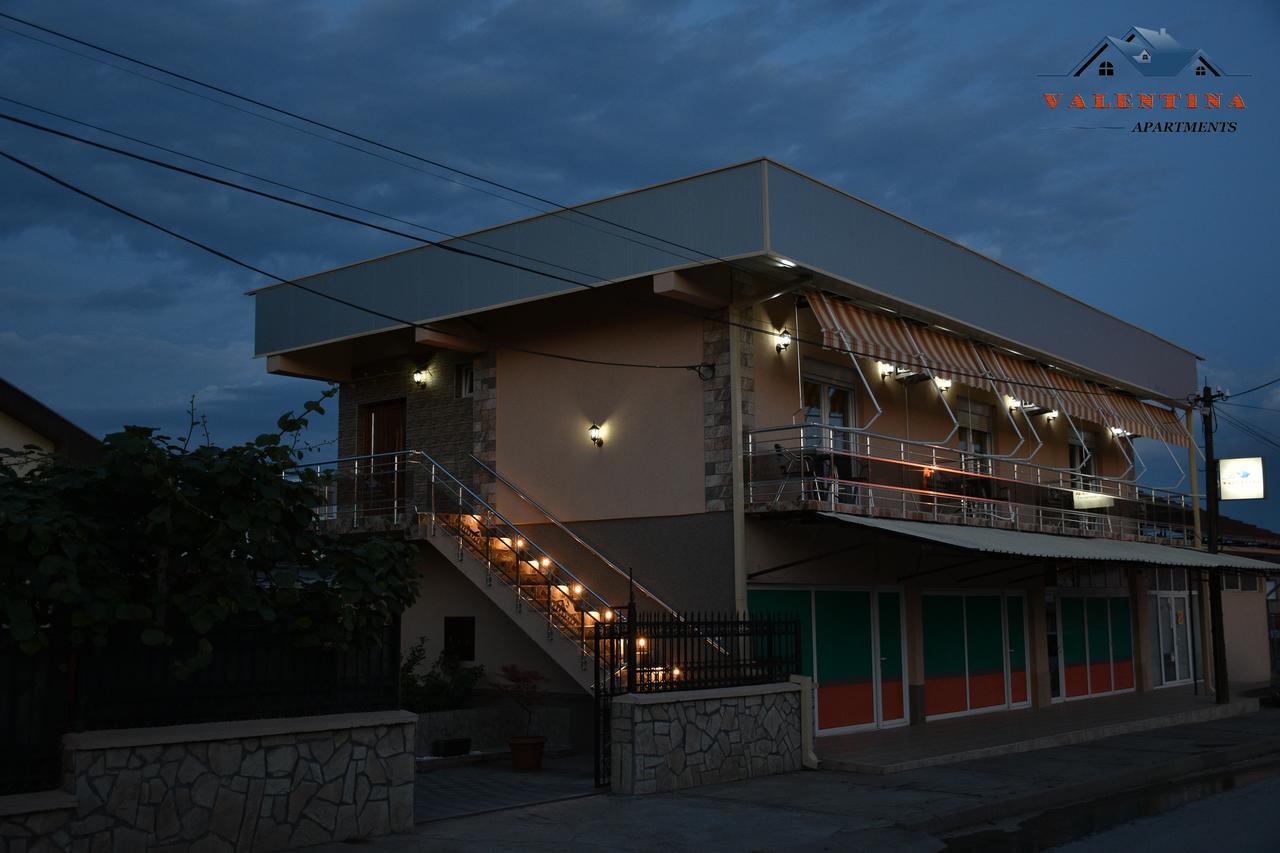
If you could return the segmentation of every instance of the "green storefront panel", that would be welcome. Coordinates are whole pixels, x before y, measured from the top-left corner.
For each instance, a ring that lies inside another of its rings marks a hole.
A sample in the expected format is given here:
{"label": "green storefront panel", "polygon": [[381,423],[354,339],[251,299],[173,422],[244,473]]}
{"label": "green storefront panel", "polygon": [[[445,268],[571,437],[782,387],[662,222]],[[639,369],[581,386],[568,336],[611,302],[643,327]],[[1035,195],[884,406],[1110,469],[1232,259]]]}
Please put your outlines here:
{"label": "green storefront panel", "polygon": [[1119,690],[1131,689],[1135,686],[1134,678],[1131,607],[1128,598],[1110,598],[1112,652],[1114,667],[1114,689]]}
{"label": "green storefront panel", "polygon": [[1086,652],[1084,600],[1078,597],[1063,597],[1060,602],[1061,622],[1059,629],[1062,664],[1065,686],[1065,696],[1070,697],[1087,695],[1089,691]]}
{"label": "green storefront panel", "polygon": [[969,707],[975,709],[1005,704],[1005,652],[1003,636],[1002,598],[998,596],[971,595],[965,597],[965,614],[968,661]]}
{"label": "green storefront panel", "polygon": [[1096,694],[1112,691],[1111,658],[1111,646],[1109,624],[1108,598],[1084,598],[1087,627],[1090,682],[1089,693]]}
{"label": "green storefront panel", "polygon": [[1022,595],[1010,595],[1006,600],[1009,647],[1010,701],[1015,704],[1028,701],[1026,659],[1026,640],[1023,600]]}
{"label": "green storefront panel", "polygon": [[901,611],[900,596],[897,592],[878,592],[878,605],[880,661],[880,685],[882,721],[887,722],[904,719],[905,714],[903,692]]}
{"label": "green storefront panel", "polygon": [[818,702],[818,723],[820,730],[871,723],[875,721],[873,682],[873,649],[871,629],[871,593],[855,591],[817,591],[814,595],[814,610],[816,622],[816,643]]}
{"label": "green storefront panel", "polygon": [[968,706],[965,674],[964,625],[964,599],[957,595],[925,595],[921,597],[924,648],[925,700],[926,716],[966,710]]}
{"label": "green storefront panel", "polygon": [[751,614],[773,614],[797,617],[800,622],[800,645],[801,669],[799,674],[809,677],[813,677],[812,612],[812,604],[811,593],[806,590],[776,590],[754,589],[748,591],[748,609]]}

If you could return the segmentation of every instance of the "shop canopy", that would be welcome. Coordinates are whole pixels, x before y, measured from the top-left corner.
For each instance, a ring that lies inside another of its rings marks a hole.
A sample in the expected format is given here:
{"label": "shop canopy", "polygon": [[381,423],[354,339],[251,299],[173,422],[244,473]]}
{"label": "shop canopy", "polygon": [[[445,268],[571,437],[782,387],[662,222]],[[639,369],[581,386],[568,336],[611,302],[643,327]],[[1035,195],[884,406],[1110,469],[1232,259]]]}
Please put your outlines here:
{"label": "shop canopy", "polygon": [[829,518],[906,537],[938,543],[960,549],[990,554],[1036,558],[1081,560],[1202,569],[1224,568],[1276,573],[1280,567],[1273,563],[1222,553],[1215,554],[1169,545],[1027,532],[952,524],[878,518],[836,513],[821,513]]}
{"label": "shop canopy", "polygon": [[1069,416],[1186,447],[1190,439],[1177,414],[1172,411],[1011,353],[888,313],[869,310],[816,291],[808,299],[822,330],[824,346],[978,387],[992,381],[1001,392],[1027,405],[1066,412]]}

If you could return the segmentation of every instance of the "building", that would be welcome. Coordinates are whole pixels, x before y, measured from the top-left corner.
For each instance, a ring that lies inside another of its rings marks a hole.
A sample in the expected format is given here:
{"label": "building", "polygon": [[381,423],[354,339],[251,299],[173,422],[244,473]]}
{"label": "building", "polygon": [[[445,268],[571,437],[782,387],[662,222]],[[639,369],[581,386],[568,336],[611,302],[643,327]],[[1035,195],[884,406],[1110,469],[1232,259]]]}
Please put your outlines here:
{"label": "building", "polygon": [[16,451],[32,446],[47,452],[60,454],[74,461],[91,461],[98,453],[99,441],[87,432],[0,377],[0,448]]}
{"label": "building", "polygon": [[1192,498],[1135,482],[1153,448],[1188,469],[1187,396],[1195,392],[1197,355],[923,228],[770,160],[757,160],[372,260],[256,291],[256,351],[271,372],[341,382],[339,443],[326,519],[353,532],[399,528],[421,541],[425,596],[405,618],[405,635],[460,650],[492,667],[513,661],[555,675],[555,690],[583,692],[593,681],[589,629],[627,600],[632,574],[638,607],[645,610],[786,612],[802,619],[802,669],[815,679],[817,727],[837,732],[1186,684],[1201,677],[1206,571],[1260,569],[1254,559],[1196,551]]}
{"label": "building", "polygon": [[1200,49],[1184,47],[1163,27],[1158,30],[1134,26],[1121,37],[1107,36],[1101,39],[1072,71],[1071,76],[1131,77],[1138,79],[1145,77],[1172,77],[1209,78],[1222,76],[1222,69]]}

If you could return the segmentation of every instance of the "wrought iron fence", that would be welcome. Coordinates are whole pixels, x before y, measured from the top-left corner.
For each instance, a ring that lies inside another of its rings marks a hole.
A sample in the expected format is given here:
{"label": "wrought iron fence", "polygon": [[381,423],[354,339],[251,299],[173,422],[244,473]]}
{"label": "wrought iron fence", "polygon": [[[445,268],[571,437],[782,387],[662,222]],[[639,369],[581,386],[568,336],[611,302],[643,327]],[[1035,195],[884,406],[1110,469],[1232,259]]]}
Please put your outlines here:
{"label": "wrought iron fence", "polygon": [[135,642],[112,643],[100,651],[42,652],[32,657],[9,645],[0,648],[0,794],[57,788],[61,771],[61,737],[64,732],[394,709],[399,707],[400,619],[396,618],[388,624],[379,643],[366,648],[347,650],[295,647],[286,635],[265,625],[241,625],[211,634],[214,651],[208,665],[183,678],[174,669],[184,653],[173,648],[141,646]]}
{"label": "wrought iron fence", "polygon": [[695,690],[781,682],[800,671],[801,625],[793,615],[712,613],[636,613],[633,604],[619,610],[627,617],[614,623],[597,623],[594,634],[595,684],[595,772],[597,785],[607,785],[610,777],[611,709],[613,696],[628,693],[652,693]]}

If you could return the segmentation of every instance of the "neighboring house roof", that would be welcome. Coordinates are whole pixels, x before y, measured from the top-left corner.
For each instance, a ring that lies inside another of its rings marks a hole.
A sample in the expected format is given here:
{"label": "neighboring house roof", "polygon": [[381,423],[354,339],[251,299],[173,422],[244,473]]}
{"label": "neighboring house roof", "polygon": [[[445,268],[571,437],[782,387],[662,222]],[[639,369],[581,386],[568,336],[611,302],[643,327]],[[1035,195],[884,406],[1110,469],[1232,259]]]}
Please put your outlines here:
{"label": "neighboring house roof", "polygon": [[55,451],[74,461],[81,462],[93,461],[100,451],[100,441],[81,428],[25,392],[0,377],[0,411],[43,436],[53,443]]}
{"label": "neighboring house roof", "polygon": [[762,158],[449,239],[447,245],[554,274],[554,278],[423,245],[300,279],[310,288],[383,314],[379,317],[283,284],[255,290],[255,353],[260,356],[285,354],[402,328],[387,316],[427,324],[610,283],[726,260],[776,269],[769,259],[786,258],[796,273],[821,277],[821,288],[878,305],[1062,366],[1071,366],[1144,397],[1179,400],[1195,390],[1195,354],[1052,288],[1027,275],[883,209],[771,160]]}
{"label": "neighboring house roof", "polygon": [[1236,545],[1280,549],[1280,533],[1255,525],[1225,516],[1220,516],[1218,528],[1219,537],[1223,545]]}

